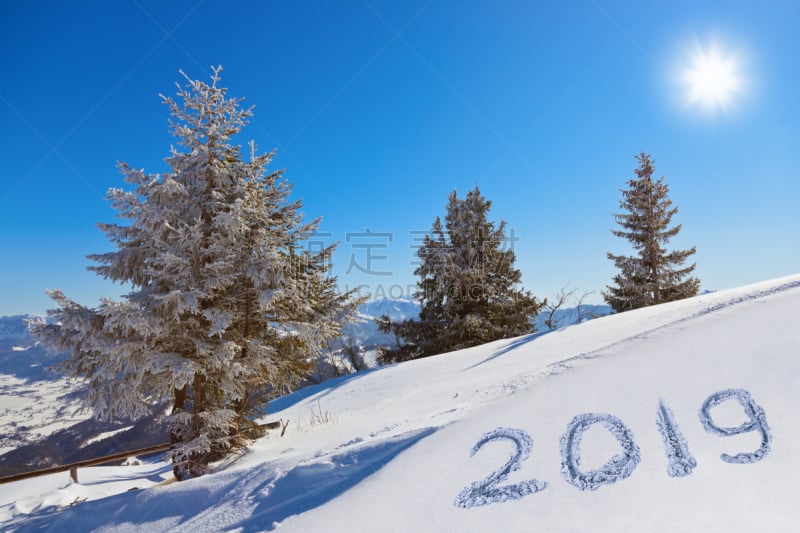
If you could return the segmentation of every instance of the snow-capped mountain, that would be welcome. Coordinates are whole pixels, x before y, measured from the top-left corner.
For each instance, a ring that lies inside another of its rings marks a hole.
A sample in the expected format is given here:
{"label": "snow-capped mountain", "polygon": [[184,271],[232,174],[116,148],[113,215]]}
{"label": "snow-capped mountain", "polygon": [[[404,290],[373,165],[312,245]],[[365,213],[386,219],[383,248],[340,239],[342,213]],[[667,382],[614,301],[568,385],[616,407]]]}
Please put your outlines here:
{"label": "snow-capped mountain", "polygon": [[0,316],[0,340],[27,340],[29,339],[27,322],[30,320],[39,321],[43,318],[33,315],[16,315],[14,316]]}
{"label": "snow-capped mountain", "polygon": [[66,472],[0,486],[0,529],[23,531],[373,531],[636,531],[693,532],[716,531],[796,531],[800,515],[796,503],[800,461],[796,449],[800,434],[797,418],[800,334],[794,322],[800,310],[800,274],[793,276],[606,317],[548,333],[526,336],[341,377],[270,402],[271,418],[291,421],[284,437],[274,433],[255,442],[247,454],[201,478],[169,485],[170,465],[157,461],[135,466],[112,466],[81,469],[79,483],[68,483]]}
{"label": "snow-capped mountain", "polygon": [[359,306],[359,311],[353,323],[346,325],[343,329],[342,342],[346,344],[356,344],[364,354],[369,366],[375,366],[375,350],[380,346],[389,346],[395,341],[391,336],[379,330],[376,320],[386,315],[393,321],[401,321],[418,317],[420,308],[419,304],[413,300],[407,299],[379,299],[365,302]]}
{"label": "snow-capped mountain", "polygon": [[59,373],[51,368],[63,359],[63,355],[53,354],[47,351],[33,340],[28,333],[28,320],[40,321],[44,319],[31,315],[12,316],[0,317],[0,374],[10,375],[25,379],[55,379]]}
{"label": "snow-capped mountain", "polygon": [[378,318],[385,315],[395,321],[400,321],[419,317],[420,307],[419,303],[412,299],[394,299],[384,298],[365,302],[359,308],[359,313],[365,316]]}

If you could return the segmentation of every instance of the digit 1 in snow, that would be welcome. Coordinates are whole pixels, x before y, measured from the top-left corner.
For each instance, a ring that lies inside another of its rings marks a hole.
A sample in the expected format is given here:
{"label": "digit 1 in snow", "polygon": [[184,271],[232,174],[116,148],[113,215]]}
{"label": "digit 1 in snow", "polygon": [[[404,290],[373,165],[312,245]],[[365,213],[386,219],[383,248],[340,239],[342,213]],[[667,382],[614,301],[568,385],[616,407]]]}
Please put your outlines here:
{"label": "digit 1 in snow", "polygon": [[[753,452],[743,452],[732,456],[726,453],[721,454],[721,459],[726,462],[742,464],[758,462],[770,452],[772,438],[767,421],[765,412],[752,398],[748,391],[741,389],[726,389],[710,395],[703,404],[699,413],[700,420],[706,431],[722,436],[731,436],[754,431],[761,432],[761,443],[759,448]],[[742,407],[749,420],[736,427],[720,427],[711,419],[710,409],[730,398],[735,399]]]}
{"label": "digit 1 in snow", "polygon": [[663,399],[659,399],[656,423],[665,445],[665,451],[668,461],[667,470],[669,477],[681,477],[690,475],[697,464],[695,459],[692,455],[688,448],[688,444],[681,432],[676,422],[672,411]]}

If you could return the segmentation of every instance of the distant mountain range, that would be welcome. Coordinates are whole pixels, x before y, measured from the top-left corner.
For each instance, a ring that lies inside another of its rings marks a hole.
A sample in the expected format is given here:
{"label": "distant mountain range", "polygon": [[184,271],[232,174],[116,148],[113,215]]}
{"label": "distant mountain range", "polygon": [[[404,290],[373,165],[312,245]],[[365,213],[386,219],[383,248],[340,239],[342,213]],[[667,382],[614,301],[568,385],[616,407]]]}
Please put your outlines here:
{"label": "distant mountain range", "polygon": [[30,320],[38,321],[42,320],[41,317],[33,315],[15,315],[13,316],[0,316],[0,340],[23,339],[29,339],[27,321]]}

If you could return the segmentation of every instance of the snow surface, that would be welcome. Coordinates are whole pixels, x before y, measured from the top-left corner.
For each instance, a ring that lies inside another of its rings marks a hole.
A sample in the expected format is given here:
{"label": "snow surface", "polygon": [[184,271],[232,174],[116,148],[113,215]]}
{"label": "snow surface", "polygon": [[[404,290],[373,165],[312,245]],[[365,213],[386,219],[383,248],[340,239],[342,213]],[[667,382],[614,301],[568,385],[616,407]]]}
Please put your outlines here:
{"label": "snow surface", "polygon": [[[70,484],[66,472],[0,486],[0,529],[26,531],[460,531],[798,531],[799,520],[800,436],[800,333],[795,322],[800,313],[800,274],[758,284],[603,318],[548,333],[494,342],[484,346],[341,377],[271,402],[269,418],[291,421],[284,438],[275,433],[254,443],[248,453],[205,477],[180,483],[160,484],[171,477],[169,465],[159,462],[80,469],[79,484]],[[458,497],[470,487],[489,497],[472,499],[471,506],[458,506]],[[495,498],[485,490],[496,490],[519,497]],[[746,453],[754,462],[726,461]]]}

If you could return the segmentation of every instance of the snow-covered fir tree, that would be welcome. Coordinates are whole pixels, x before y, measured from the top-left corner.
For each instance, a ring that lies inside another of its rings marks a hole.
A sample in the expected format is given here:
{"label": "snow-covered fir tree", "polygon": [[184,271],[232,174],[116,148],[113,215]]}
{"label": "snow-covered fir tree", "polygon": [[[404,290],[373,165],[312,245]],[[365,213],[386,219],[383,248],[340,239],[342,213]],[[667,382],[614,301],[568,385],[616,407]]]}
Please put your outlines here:
{"label": "snow-covered fir tree", "polygon": [[681,225],[670,226],[672,218],[679,210],[673,206],[668,196],[669,189],[663,177],[653,180],[654,163],[650,155],[643,152],[635,156],[640,165],[634,170],[636,177],[628,181],[629,189],[621,191],[623,196],[619,206],[626,212],[613,215],[616,221],[623,229],[611,231],[614,235],[628,240],[637,254],[633,256],[606,254],[620,271],[613,279],[614,285],[608,286],[603,295],[605,300],[615,311],[619,312],[690,297],[698,293],[700,283],[699,279],[690,275],[697,265],[682,266],[688,257],[695,253],[696,247],[685,250],[667,251],[664,247],[669,240],[680,232]]}
{"label": "snow-covered fir tree", "polygon": [[534,318],[544,304],[518,285],[521,280],[521,272],[514,267],[515,255],[503,220],[497,225],[488,219],[491,202],[483,197],[477,186],[461,200],[455,190],[449,195],[444,225],[438,216],[417,253],[421,263],[414,273],[418,276],[416,298],[421,304],[420,319],[392,323],[386,316],[378,323],[383,331],[394,333],[398,340],[397,346],[382,350],[379,360],[386,362],[426,356],[477,345],[499,339],[517,336],[534,331]]}
{"label": "snow-covered fir tree", "polygon": [[251,141],[247,158],[233,139],[248,122],[251,112],[219,85],[221,67],[214,70],[210,83],[188,79],[185,86],[178,85],[178,100],[161,96],[172,114],[171,129],[178,142],[167,159],[170,172],[154,176],[120,163],[121,171],[132,190],[111,189],[108,196],[123,224],[99,224],[117,250],[88,257],[97,264],[89,268],[102,277],[133,287],[122,301],[103,300],[97,308],[82,307],[57,290],[49,292],[59,307],[50,312],[51,323],[33,328],[37,338],[59,350],[69,351],[68,370],[89,380],[89,403],[100,418],[134,418],[147,414],[156,405],[171,404],[170,431],[177,478],[201,475],[208,463],[243,445],[254,426],[250,416],[266,392],[277,393],[291,390],[311,369],[315,360],[356,311],[356,301],[336,290],[336,279],[329,274],[333,246],[312,254],[304,244],[316,229],[319,221],[303,222],[300,201],[289,201],[291,187],[279,172],[266,170],[273,153],[259,154]]}

